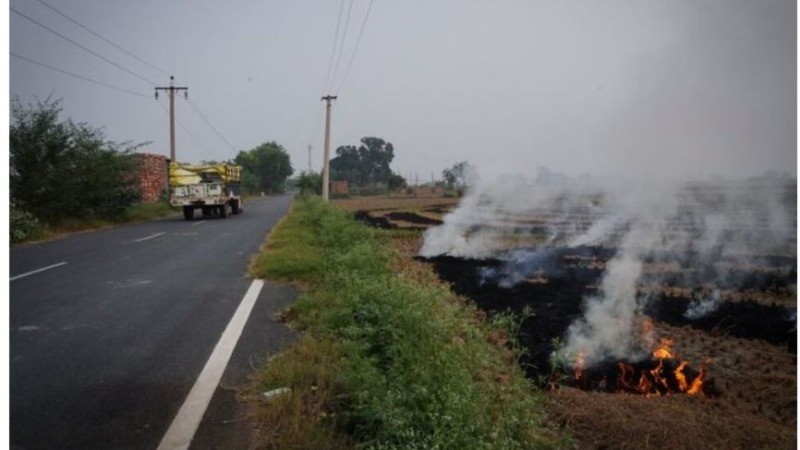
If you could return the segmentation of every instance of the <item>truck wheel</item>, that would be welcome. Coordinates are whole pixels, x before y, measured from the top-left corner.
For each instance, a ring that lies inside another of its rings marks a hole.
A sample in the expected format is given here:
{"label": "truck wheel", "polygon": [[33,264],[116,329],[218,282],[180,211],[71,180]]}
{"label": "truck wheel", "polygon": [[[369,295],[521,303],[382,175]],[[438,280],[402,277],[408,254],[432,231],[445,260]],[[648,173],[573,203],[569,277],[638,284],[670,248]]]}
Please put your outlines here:
{"label": "truck wheel", "polygon": [[183,208],[183,213],[185,220],[192,220],[194,215],[194,208],[185,206]]}
{"label": "truck wheel", "polygon": [[231,202],[231,210],[232,214],[236,215],[240,213],[239,203],[238,201],[235,201]]}
{"label": "truck wheel", "polygon": [[220,206],[220,214],[222,218],[226,218],[228,214],[228,205],[227,203]]}
{"label": "truck wheel", "polygon": [[209,207],[202,207],[202,215],[205,217],[211,215],[211,208]]}

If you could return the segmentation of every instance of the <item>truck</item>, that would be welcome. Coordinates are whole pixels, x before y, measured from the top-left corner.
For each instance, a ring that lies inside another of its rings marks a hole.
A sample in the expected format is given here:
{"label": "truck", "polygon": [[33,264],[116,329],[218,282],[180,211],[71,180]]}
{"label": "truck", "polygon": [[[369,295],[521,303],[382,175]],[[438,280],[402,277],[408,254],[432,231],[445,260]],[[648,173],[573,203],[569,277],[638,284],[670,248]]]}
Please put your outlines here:
{"label": "truck", "polygon": [[230,214],[239,214],[243,212],[243,203],[241,193],[241,166],[223,164],[213,165],[186,165],[170,162],[168,171],[169,193],[169,201],[172,206],[182,208],[185,220],[190,220],[194,219],[194,211],[200,209],[204,217],[216,215],[226,218]]}

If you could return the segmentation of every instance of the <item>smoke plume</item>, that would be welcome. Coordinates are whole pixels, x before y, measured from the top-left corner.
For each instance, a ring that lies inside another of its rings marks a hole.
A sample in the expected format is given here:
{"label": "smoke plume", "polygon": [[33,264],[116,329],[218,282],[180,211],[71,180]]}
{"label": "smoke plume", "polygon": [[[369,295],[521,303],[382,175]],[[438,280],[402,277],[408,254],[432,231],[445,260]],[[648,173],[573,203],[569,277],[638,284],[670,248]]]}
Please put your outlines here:
{"label": "smoke plume", "polygon": [[[605,265],[605,271],[596,294],[586,298],[583,317],[573,323],[564,338],[563,357],[585,354],[588,364],[608,358],[636,358],[642,354],[642,337],[637,325],[642,310],[659,292],[640,289],[643,285],[692,287],[696,292],[684,316],[693,320],[714,311],[721,300],[721,290],[740,288],[742,267],[762,264],[770,258],[796,258],[796,179],[774,175],[740,180],[725,179],[672,181],[654,180],[598,180],[587,176],[572,178],[541,168],[534,179],[511,177],[475,186],[439,227],[428,230],[420,254],[429,257],[443,254],[471,258],[502,257],[503,266],[485,270],[481,277],[507,288],[537,273],[548,273],[548,248],[591,245],[616,249],[614,255]],[[659,264],[669,264],[677,269],[660,272],[654,268]]]}

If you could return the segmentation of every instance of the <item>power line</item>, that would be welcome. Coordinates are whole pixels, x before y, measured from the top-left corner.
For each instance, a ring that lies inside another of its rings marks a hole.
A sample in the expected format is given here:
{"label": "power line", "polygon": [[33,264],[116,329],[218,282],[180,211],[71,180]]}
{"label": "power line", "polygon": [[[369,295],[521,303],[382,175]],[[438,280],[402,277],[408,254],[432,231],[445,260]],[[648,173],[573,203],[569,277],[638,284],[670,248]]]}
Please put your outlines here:
{"label": "power line", "polygon": [[156,85],[154,82],[123,66],[79,44],[73,40],[61,34],[26,15],[10,7],[10,10],[42,28],[82,49],[103,60],[140,79],[152,85]]}
{"label": "power line", "polygon": [[311,131],[311,135],[309,140],[313,143],[317,143],[316,139],[319,137],[316,135],[320,128],[322,120],[323,114],[323,109],[318,109],[312,130]]}
{"label": "power line", "polygon": [[343,34],[339,49],[339,53],[337,59],[336,64],[334,68],[331,83],[335,80],[344,50],[344,47],[348,29],[354,0],[350,0]]}
{"label": "power line", "polygon": [[174,77],[170,75],[170,84],[166,87],[155,87],[155,93],[156,99],[158,99],[159,91],[165,91],[168,95],[170,108],[169,109],[169,120],[170,130],[169,134],[170,138],[170,161],[176,161],[175,130],[175,108],[174,101],[176,92],[183,91],[185,97],[188,101],[188,86],[179,87],[174,85]]}
{"label": "power line", "polygon": [[351,57],[348,64],[338,88],[336,91],[337,95],[341,90],[352,66],[354,60],[356,55],[357,50],[363,34],[374,0],[370,0],[366,13],[359,32]]}
{"label": "power line", "polygon": [[331,55],[329,59],[329,64],[326,78],[325,83],[323,87],[323,95],[328,89],[329,81],[330,81],[333,63],[336,52],[337,43],[338,43],[339,30],[341,23],[341,18],[343,10],[345,0],[341,0],[340,5],[335,34]]}
{"label": "power line", "polygon": [[218,130],[202,112],[192,101],[187,100],[187,102],[191,108],[195,110],[198,114],[205,122],[217,135],[223,141],[236,153],[236,149]]}
{"label": "power line", "polygon": [[[176,121],[181,129],[198,144],[199,144],[202,149],[206,151],[206,153],[213,157],[214,159],[221,160],[219,156],[212,151],[185,126],[181,120],[176,118]],[[167,107],[161,103],[161,100],[156,103],[160,105],[167,115],[169,115],[169,111]]]}
{"label": "power line", "polygon": [[38,61],[10,52],[11,56],[24,60],[29,62],[69,76],[103,86],[116,90],[141,97],[149,98],[151,97],[140,93],[115,86],[96,80],[76,74],[60,69]]}
{"label": "power line", "polygon": [[37,1],[60,15],[75,24],[87,31],[96,37],[100,39],[132,57],[158,71],[165,75],[169,76],[169,73],[156,65],[145,60],[126,49],[104,37],[98,33],[92,30],[85,25],[79,22],[56,8],[42,0],[37,0]]}

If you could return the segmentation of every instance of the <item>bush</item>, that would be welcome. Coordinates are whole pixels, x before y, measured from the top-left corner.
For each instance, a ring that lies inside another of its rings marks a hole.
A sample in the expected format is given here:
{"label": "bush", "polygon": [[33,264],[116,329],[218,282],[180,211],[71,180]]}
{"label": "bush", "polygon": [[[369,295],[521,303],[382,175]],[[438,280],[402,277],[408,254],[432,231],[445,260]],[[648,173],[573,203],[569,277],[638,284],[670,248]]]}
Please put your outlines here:
{"label": "bush", "polygon": [[18,243],[30,239],[35,236],[42,234],[43,230],[39,221],[33,214],[19,209],[12,203],[10,210],[10,243]]}
{"label": "bush", "polygon": [[48,99],[35,105],[22,106],[17,99],[12,102],[12,123],[10,129],[10,192],[12,200],[20,207],[48,225],[56,225],[65,220],[80,220],[95,219],[114,220],[120,218],[128,207],[138,202],[140,195],[133,175],[137,162],[131,155],[139,146],[127,143],[121,144],[106,141],[102,131],[82,123],[75,124],[70,120],[60,121],[59,116],[62,110],[58,101],[52,102]]}
{"label": "bush", "polygon": [[302,172],[296,181],[295,185],[300,191],[300,196],[313,195],[321,195],[322,191],[322,178],[320,174],[313,172]]}

